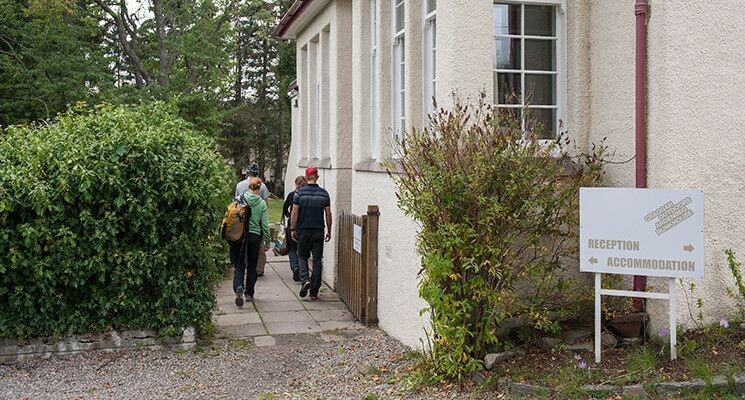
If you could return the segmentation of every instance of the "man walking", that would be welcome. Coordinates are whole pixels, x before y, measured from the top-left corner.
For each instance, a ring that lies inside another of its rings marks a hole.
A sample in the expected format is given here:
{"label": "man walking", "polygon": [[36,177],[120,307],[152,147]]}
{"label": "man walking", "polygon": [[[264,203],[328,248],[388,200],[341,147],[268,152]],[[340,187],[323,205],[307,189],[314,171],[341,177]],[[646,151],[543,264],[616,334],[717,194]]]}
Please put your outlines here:
{"label": "man walking", "polygon": [[[235,198],[240,198],[244,195],[249,191],[249,183],[252,178],[257,178],[260,172],[258,164],[254,162],[249,167],[246,171],[244,180],[242,180],[236,185]],[[269,193],[267,186],[262,181],[260,190],[259,195],[264,201],[268,201]]]}
{"label": "man walking", "polygon": [[297,176],[295,180],[295,190],[289,193],[283,205],[283,218],[287,218],[285,237],[285,246],[286,246],[289,258],[291,271],[293,272],[293,280],[296,282],[300,282],[300,278],[298,262],[297,247],[297,242],[291,238],[291,226],[290,222],[291,218],[291,211],[293,207],[294,198],[297,190],[304,186],[306,184],[306,180],[304,176]]}
{"label": "man walking", "polygon": [[[298,189],[294,198],[291,216],[291,237],[298,242],[298,261],[302,286],[300,296],[304,298],[310,290],[310,300],[317,300],[321,284],[322,262],[324,239],[327,243],[331,239],[332,219],[330,204],[330,197],[327,191],[317,184],[318,176],[318,170],[314,167],[310,167],[305,170],[306,185]],[[313,261],[312,282],[309,278],[309,271],[308,260],[312,253]]]}
{"label": "man walking", "polygon": [[[254,178],[258,178],[260,171],[258,164],[254,162],[249,167],[245,179],[239,182],[236,187],[235,198],[238,199],[243,197],[249,190],[249,182]],[[258,264],[256,269],[258,278],[264,275],[266,262],[266,253],[262,251],[259,254]],[[262,180],[258,196],[266,202],[268,201],[269,193],[268,189]]]}

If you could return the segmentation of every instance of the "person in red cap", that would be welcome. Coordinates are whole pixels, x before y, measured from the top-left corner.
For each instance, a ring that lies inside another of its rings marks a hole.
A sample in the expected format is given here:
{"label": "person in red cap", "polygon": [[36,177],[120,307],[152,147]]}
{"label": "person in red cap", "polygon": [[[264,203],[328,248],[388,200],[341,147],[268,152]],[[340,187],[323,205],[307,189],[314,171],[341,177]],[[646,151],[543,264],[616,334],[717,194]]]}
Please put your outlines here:
{"label": "person in red cap", "polygon": [[[310,290],[310,300],[317,300],[321,284],[322,261],[324,241],[328,242],[331,238],[332,222],[332,216],[330,206],[330,197],[327,191],[317,184],[318,177],[318,170],[314,167],[308,167],[305,172],[307,184],[297,190],[293,202],[291,217],[291,236],[298,244],[298,259],[300,278],[302,285],[300,296],[304,298]],[[313,260],[313,269],[310,278],[308,260],[312,253]]]}

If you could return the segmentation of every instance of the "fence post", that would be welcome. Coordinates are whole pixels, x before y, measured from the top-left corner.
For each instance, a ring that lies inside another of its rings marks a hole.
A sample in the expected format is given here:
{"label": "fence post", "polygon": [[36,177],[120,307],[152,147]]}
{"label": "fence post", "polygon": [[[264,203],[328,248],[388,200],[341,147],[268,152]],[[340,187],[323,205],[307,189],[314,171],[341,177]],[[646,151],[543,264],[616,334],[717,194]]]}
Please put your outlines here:
{"label": "fence post", "polygon": [[367,228],[366,241],[364,244],[364,251],[366,255],[365,276],[365,323],[368,324],[373,324],[377,323],[378,278],[378,246],[379,216],[380,214],[378,205],[369,205],[367,213]]}

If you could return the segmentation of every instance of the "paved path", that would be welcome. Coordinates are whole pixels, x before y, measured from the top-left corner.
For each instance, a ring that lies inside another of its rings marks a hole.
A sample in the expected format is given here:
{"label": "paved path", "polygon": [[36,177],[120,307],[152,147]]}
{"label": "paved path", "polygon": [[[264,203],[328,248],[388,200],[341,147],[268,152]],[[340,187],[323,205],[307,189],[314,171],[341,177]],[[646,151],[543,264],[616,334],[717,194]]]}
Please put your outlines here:
{"label": "paved path", "polygon": [[234,304],[235,296],[232,289],[232,278],[222,282],[216,294],[218,307],[213,318],[218,328],[217,339],[244,338],[252,339],[257,346],[271,346],[276,344],[276,335],[295,334],[319,334],[324,341],[335,340],[335,335],[339,330],[356,329],[363,327],[354,318],[335,292],[325,285],[321,289],[318,302],[299,298],[300,285],[292,280],[292,275],[287,258],[269,255],[264,277],[259,278],[256,287],[254,304],[246,303],[241,309]]}

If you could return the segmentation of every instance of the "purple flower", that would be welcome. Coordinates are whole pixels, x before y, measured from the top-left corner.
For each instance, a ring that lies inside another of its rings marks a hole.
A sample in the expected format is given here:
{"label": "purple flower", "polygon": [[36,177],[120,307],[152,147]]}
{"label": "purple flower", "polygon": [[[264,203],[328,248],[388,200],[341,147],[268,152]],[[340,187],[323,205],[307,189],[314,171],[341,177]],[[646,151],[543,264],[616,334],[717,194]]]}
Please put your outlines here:
{"label": "purple flower", "polygon": [[720,326],[724,328],[729,328],[729,320],[726,318],[721,318],[720,321]]}
{"label": "purple flower", "polygon": [[669,336],[670,332],[669,328],[663,327],[659,329],[658,334],[660,338],[664,338]]}
{"label": "purple flower", "polygon": [[578,361],[581,361],[582,360],[582,356],[579,354],[574,354],[574,359]]}
{"label": "purple flower", "polygon": [[583,360],[582,360],[578,363],[578,367],[581,369],[587,369],[587,363]]}

